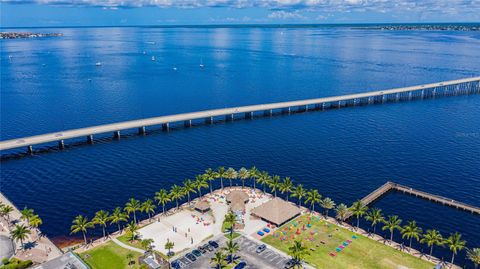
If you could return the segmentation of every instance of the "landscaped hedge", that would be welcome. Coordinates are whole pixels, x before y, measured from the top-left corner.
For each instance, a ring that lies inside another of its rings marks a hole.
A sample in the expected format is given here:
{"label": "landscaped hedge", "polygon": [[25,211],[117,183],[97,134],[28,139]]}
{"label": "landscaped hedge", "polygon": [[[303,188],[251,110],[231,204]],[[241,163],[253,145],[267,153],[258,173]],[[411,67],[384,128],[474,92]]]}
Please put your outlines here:
{"label": "landscaped hedge", "polygon": [[33,264],[34,263],[30,260],[22,261],[18,259],[14,258],[8,261],[2,260],[3,264],[3,265],[0,266],[0,269],[23,269],[27,268]]}

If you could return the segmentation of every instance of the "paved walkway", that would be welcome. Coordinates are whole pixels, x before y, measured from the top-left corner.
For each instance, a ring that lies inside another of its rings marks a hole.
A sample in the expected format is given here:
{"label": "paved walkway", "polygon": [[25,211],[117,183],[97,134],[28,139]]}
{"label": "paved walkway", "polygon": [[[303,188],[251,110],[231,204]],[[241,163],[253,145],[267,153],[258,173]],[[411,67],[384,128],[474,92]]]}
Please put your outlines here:
{"label": "paved walkway", "polygon": [[138,252],[139,253],[144,254],[145,252],[144,250],[133,247],[123,243],[117,239],[116,238],[112,238],[111,240],[118,245],[126,249],[128,249],[132,251]]}

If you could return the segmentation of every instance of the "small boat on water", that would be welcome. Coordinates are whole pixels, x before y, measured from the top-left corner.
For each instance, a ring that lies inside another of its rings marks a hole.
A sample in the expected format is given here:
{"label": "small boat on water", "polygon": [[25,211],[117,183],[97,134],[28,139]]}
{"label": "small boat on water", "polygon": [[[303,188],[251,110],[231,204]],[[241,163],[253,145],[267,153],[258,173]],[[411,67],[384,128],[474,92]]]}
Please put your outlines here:
{"label": "small boat on water", "polygon": [[173,67],[173,70],[176,71],[177,71],[177,67]]}
{"label": "small boat on water", "polygon": [[200,68],[204,68],[205,66],[203,63],[203,58],[201,58],[201,62],[199,66]]}
{"label": "small boat on water", "polygon": [[96,62],[96,64],[94,65],[98,66],[102,66],[102,63],[100,62]]}
{"label": "small boat on water", "polygon": [[156,60],[154,55],[153,57],[152,55],[151,60],[154,61]]}

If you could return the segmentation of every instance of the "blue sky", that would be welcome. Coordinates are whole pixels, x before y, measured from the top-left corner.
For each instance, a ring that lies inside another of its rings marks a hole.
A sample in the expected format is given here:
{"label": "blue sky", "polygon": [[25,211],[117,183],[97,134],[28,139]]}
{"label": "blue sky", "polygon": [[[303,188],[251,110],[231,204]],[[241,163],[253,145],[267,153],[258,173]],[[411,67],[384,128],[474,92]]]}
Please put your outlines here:
{"label": "blue sky", "polygon": [[89,26],[153,25],[204,24],[255,24],[278,23],[356,23],[395,22],[480,22],[480,0],[424,0],[420,1],[408,0],[69,0],[1,0],[1,27]]}

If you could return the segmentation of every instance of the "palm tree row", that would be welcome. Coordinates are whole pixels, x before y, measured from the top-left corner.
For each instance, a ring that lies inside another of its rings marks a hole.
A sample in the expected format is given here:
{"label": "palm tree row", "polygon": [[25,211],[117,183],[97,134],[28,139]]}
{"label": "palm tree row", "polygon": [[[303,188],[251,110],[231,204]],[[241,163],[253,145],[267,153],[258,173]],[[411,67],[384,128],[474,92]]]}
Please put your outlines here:
{"label": "palm tree row", "polygon": [[[10,232],[11,238],[15,241],[20,241],[21,248],[25,247],[24,246],[24,240],[28,239],[29,236],[32,230],[33,229],[37,230],[38,234],[38,228],[43,222],[39,215],[34,213],[34,210],[26,207],[20,211],[21,215],[20,219],[26,222],[28,225],[20,224],[15,224],[14,228]],[[10,213],[14,211],[13,206],[4,204],[0,202],[0,216],[6,219],[10,227]]]}
{"label": "palm tree row", "polygon": [[[382,229],[390,231],[390,241],[393,241],[394,230],[400,230],[403,239],[408,239],[410,248],[413,239],[430,247],[430,255],[433,251],[433,247],[447,245],[452,252],[452,263],[457,252],[465,248],[465,243],[460,234],[454,233],[445,240],[437,230],[428,230],[424,235],[422,229],[416,226],[416,221],[411,221],[405,226],[401,226],[402,220],[395,216],[384,217],[381,210],[374,208],[370,210],[360,201],[354,202],[350,207],[342,203],[337,205],[333,200],[327,197],[323,198],[317,189],[307,189],[301,184],[295,185],[290,177],[281,178],[277,175],[271,175],[267,172],[258,170],[255,166],[249,169],[243,167],[238,170],[221,166],[214,170],[210,168],[202,174],[195,176],[195,180],[186,179],[182,185],[173,184],[169,190],[161,189],[156,192],[153,200],[162,206],[162,214],[165,214],[165,208],[168,203],[175,202],[176,208],[179,209],[179,202],[185,198],[190,205],[191,195],[196,194],[201,198],[202,190],[208,188],[211,194],[213,190],[212,183],[216,180],[220,180],[220,187],[224,189],[224,180],[229,180],[229,186],[233,186],[233,181],[239,179],[243,188],[248,180],[252,181],[254,189],[259,183],[264,194],[268,189],[276,198],[279,191],[287,200],[295,197],[298,207],[305,203],[313,213],[316,205],[323,208],[325,217],[328,217],[329,210],[335,209],[336,219],[343,222],[352,215],[357,219],[357,229],[360,224],[360,218],[365,217],[371,224],[374,234],[378,224],[383,224]],[[110,216],[107,211],[98,211],[88,228],[92,228],[97,224],[102,227],[104,236],[107,223],[119,225],[117,230],[121,231],[120,223],[125,222],[133,215],[133,223],[137,224],[136,212],[145,212],[150,220],[155,211],[156,205],[149,199],[142,203],[132,197],[126,204],[124,209],[116,208]]]}

